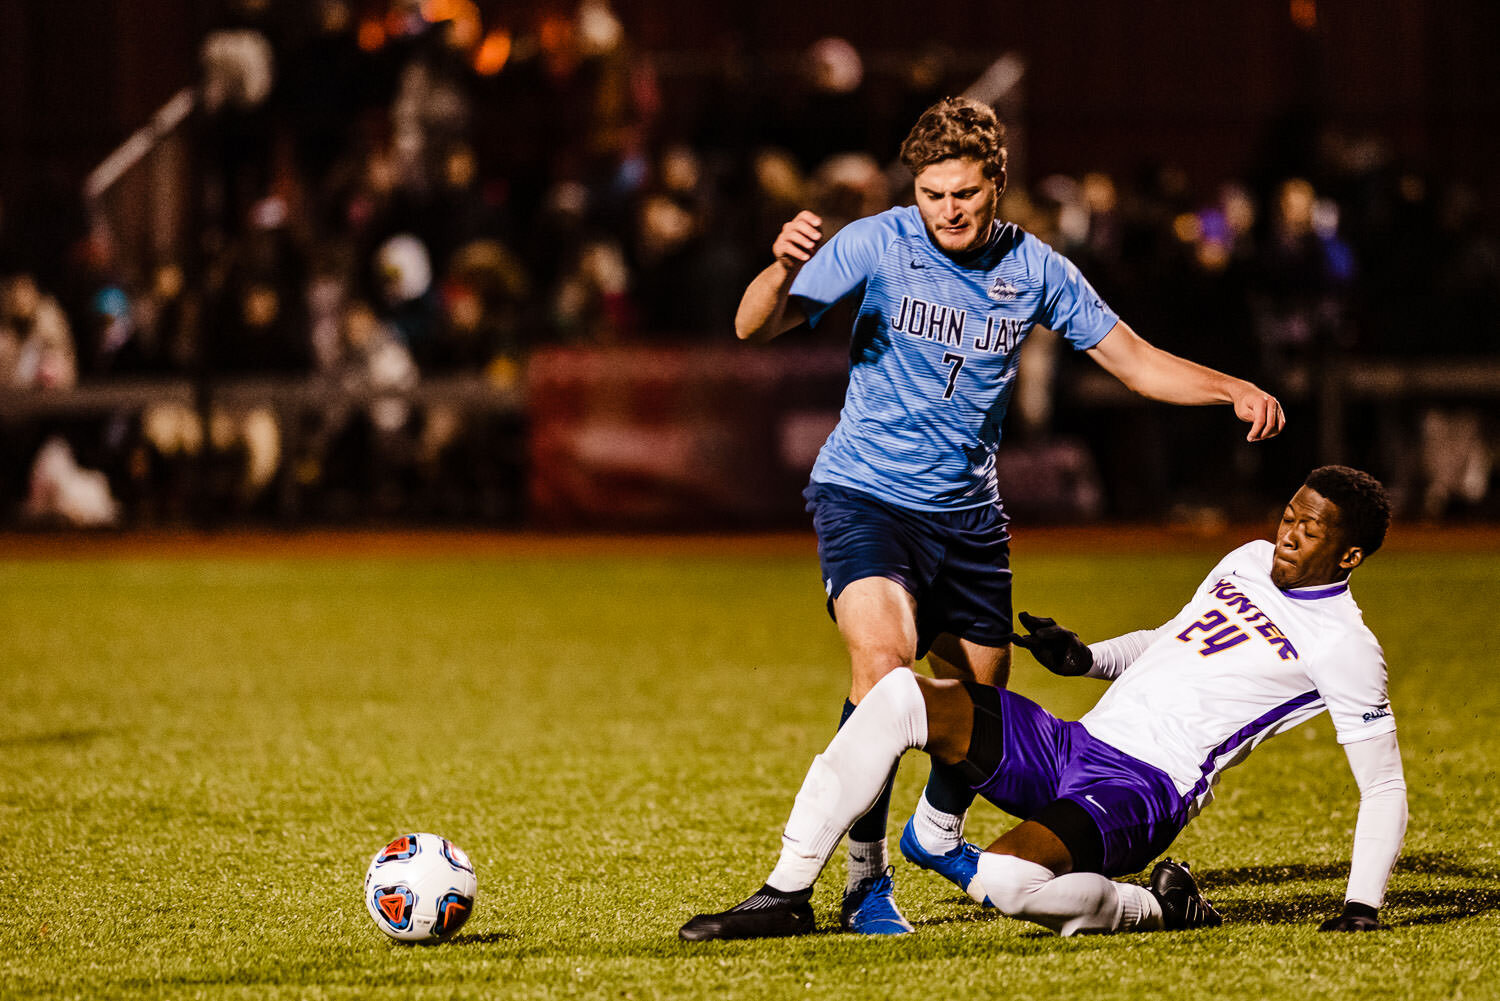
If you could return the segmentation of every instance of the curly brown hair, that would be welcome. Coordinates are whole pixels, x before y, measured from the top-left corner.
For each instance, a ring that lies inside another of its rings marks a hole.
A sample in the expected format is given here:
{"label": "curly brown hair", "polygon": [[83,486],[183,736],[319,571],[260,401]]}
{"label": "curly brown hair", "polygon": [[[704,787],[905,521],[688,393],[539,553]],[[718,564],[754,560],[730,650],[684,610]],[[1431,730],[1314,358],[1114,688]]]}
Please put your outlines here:
{"label": "curly brown hair", "polygon": [[952,158],[971,158],[982,164],[984,175],[1003,185],[1006,171],[1005,127],[989,106],[963,97],[945,97],[922,113],[901,146],[900,158],[914,176],[933,163]]}
{"label": "curly brown hair", "polygon": [[1316,468],[1306,478],[1305,485],[1335,505],[1339,512],[1339,527],[1345,544],[1359,546],[1367,557],[1377,551],[1384,542],[1391,520],[1392,506],[1383,485],[1367,472],[1340,465],[1329,465]]}

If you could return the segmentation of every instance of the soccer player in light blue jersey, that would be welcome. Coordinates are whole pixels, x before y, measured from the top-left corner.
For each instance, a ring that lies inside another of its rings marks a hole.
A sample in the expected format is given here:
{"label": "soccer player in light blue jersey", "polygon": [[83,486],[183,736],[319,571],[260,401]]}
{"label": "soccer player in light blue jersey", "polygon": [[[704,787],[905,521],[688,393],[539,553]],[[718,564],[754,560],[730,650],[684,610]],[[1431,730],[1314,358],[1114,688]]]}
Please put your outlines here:
{"label": "soccer player in light blue jersey", "polygon": [[[775,260],[748,286],[734,320],[740,340],[767,341],[805,322],[816,324],[832,304],[849,297],[857,301],[848,390],[839,423],[819,453],[806,495],[814,521],[830,610],[850,652],[852,684],[843,719],[881,678],[926,656],[935,674],[1003,686],[1009,677],[1011,598],[1007,523],[995,474],[995,454],[1024,339],[1035,324],[1048,326],[1140,395],[1179,405],[1231,404],[1254,442],[1279,434],[1285,421],[1278,400],[1257,387],[1152,347],[1112,312],[1070,261],[1018,227],[995,218],[1006,178],[1003,127],[988,106],[950,97],[924,112],[903,144],[900,157],[914,175],[915,204],[854,221],[825,242],[820,218],[804,210],[785,225],[772,245]],[[961,825],[974,793],[959,772],[936,762],[926,790],[900,841],[904,856],[967,886],[978,854],[963,839]],[[851,830],[843,925],[864,933],[902,933],[912,930],[895,905],[885,840],[889,786]]]}

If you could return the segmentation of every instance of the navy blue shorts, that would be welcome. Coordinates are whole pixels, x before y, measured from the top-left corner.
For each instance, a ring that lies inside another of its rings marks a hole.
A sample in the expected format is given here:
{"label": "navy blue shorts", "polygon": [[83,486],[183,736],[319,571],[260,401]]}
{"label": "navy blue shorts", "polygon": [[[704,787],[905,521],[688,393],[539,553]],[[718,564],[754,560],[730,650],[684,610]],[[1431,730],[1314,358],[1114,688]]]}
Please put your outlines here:
{"label": "navy blue shorts", "polygon": [[1165,851],[1188,821],[1187,803],[1166,773],[1091,736],[1081,723],[1061,721],[1028,699],[999,688],[1003,733],[1003,756],[993,776],[975,788],[978,794],[1013,816],[1027,820],[1058,799],[1068,799],[1083,809],[1098,827],[1102,842],[1102,874],[1113,877],[1138,872]]}
{"label": "navy blue shorts", "polygon": [[894,580],[915,597],[917,606],[918,658],[925,656],[936,636],[946,633],[988,646],[1004,646],[1012,630],[1012,575],[1009,565],[1008,519],[999,503],[950,512],[917,511],[888,504],[868,494],[840,486],[813,482],[803,493],[814,521],[829,612],[833,616],[833,600],[853,581],[873,576]]}

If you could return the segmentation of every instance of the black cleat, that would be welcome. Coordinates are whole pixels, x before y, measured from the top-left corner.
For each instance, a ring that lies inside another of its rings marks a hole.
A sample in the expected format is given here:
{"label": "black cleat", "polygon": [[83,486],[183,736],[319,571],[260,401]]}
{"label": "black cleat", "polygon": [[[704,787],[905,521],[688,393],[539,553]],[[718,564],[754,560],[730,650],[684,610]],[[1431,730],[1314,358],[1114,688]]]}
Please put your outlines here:
{"label": "black cleat", "polygon": [[788,894],[764,886],[760,891],[725,912],[697,915],[684,924],[679,931],[679,938],[688,941],[705,941],[717,939],[747,939],[795,936],[811,933],[815,927],[810,890]]}
{"label": "black cleat", "polygon": [[1168,857],[1158,862],[1151,872],[1150,889],[1162,909],[1164,928],[1169,931],[1221,926],[1223,918],[1201,894],[1187,864],[1175,861]]}

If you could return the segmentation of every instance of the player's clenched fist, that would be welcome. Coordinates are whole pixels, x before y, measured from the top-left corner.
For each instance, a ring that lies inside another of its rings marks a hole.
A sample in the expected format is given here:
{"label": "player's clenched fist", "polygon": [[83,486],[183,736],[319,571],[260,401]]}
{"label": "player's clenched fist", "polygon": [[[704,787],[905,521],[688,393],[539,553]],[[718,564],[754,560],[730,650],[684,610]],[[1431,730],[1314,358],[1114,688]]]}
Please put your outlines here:
{"label": "player's clenched fist", "polygon": [[822,240],[822,219],[810,211],[803,210],[783,226],[772,247],[774,257],[790,270],[795,270],[808,261]]}

